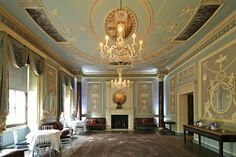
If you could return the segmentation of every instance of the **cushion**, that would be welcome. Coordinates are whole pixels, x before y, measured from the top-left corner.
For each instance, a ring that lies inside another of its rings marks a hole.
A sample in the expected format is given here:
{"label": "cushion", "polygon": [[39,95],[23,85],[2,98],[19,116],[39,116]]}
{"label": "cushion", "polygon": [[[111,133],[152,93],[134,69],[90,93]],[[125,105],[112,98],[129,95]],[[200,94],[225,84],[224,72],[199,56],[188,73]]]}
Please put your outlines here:
{"label": "cushion", "polygon": [[27,145],[30,144],[25,141],[19,141],[21,142],[17,142],[16,145]]}
{"label": "cushion", "polygon": [[91,124],[96,124],[97,120],[96,122],[96,119],[92,119],[91,122]]}
{"label": "cushion", "polygon": [[70,130],[68,128],[64,128],[66,129],[61,130],[61,134],[62,133],[60,137],[61,138],[63,138],[69,135],[70,134]]}
{"label": "cushion", "polygon": [[52,125],[53,127],[53,129],[63,130],[63,124],[60,122],[53,122],[49,123],[46,123],[41,126],[46,125]]}

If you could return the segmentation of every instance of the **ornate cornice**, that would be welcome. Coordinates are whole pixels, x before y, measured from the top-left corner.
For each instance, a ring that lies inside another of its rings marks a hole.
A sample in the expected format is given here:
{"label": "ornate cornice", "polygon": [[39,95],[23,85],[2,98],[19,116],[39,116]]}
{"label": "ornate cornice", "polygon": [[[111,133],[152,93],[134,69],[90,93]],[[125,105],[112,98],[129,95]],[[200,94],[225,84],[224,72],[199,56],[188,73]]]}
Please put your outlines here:
{"label": "ornate cornice", "polygon": [[158,71],[157,76],[155,77],[157,77],[159,81],[163,81],[164,77],[168,74],[168,70],[161,70],[163,71]]}
{"label": "ornate cornice", "polygon": [[[17,18],[10,14],[9,11],[8,11],[0,5],[0,23],[4,24],[6,26],[17,34],[21,37],[23,38],[31,44],[42,52],[48,57],[56,61],[60,65],[62,66],[71,73],[72,71],[72,67],[66,63],[65,62],[61,57],[54,55],[56,54],[46,43],[41,40],[34,34],[25,26],[20,22],[17,19]],[[41,55],[43,54],[38,54]]]}
{"label": "ornate cornice", "polygon": [[217,27],[211,31],[211,32],[207,34],[205,38],[204,38],[196,44],[196,46],[192,48],[183,55],[173,64],[167,69],[170,71],[172,71],[195,55],[201,53],[203,49],[204,49],[210,45],[214,44],[217,40],[229,32],[234,28],[235,28],[236,24],[236,11],[235,11],[225,20]]}
{"label": "ornate cornice", "polygon": [[[87,78],[102,79],[106,79],[117,78],[117,74],[115,73],[110,73],[108,74],[83,74],[83,77]],[[142,78],[156,78],[156,74],[123,74],[122,77],[131,79],[133,78],[135,79],[140,78],[144,79]]]}

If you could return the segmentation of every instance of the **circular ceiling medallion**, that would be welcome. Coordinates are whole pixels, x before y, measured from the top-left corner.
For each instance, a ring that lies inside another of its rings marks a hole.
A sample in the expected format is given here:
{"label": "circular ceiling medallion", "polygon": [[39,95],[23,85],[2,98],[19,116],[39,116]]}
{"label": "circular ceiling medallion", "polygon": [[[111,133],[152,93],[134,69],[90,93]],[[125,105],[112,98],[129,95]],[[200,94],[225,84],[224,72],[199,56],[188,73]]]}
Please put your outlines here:
{"label": "circular ceiling medallion", "polygon": [[105,29],[106,33],[109,37],[111,39],[115,41],[117,37],[117,25],[122,23],[123,24],[125,29],[124,32],[124,38],[127,39],[135,32],[137,27],[137,23],[135,15],[131,10],[127,8],[121,8],[123,9],[118,8],[120,9],[115,9],[110,12],[109,13],[106,18],[105,21]]}

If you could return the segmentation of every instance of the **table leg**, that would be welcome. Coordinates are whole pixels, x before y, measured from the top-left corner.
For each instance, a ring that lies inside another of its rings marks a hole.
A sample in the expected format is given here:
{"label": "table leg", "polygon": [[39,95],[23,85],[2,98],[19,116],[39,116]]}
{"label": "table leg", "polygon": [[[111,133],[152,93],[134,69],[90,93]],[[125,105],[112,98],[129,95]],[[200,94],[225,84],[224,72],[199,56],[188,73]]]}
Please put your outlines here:
{"label": "table leg", "polygon": [[186,146],[186,130],[184,128],[184,143]]}
{"label": "table leg", "polygon": [[198,138],[199,142],[199,146],[201,146],[201,135],[199,133]]}
{"label": "table leg", "polygon": [[223,157],[223,143],[220,139],[219,144],[219,157]]}

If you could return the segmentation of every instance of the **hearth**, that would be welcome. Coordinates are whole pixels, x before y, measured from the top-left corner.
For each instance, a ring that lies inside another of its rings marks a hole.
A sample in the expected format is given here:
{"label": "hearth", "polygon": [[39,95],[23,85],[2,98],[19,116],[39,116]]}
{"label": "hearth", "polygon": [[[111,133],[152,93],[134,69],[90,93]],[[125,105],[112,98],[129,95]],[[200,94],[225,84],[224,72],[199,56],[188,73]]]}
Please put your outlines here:
{"label": "hearth", "polygon": [[111,115],[111,128],[114,129],[128,129],[128,115]]}

